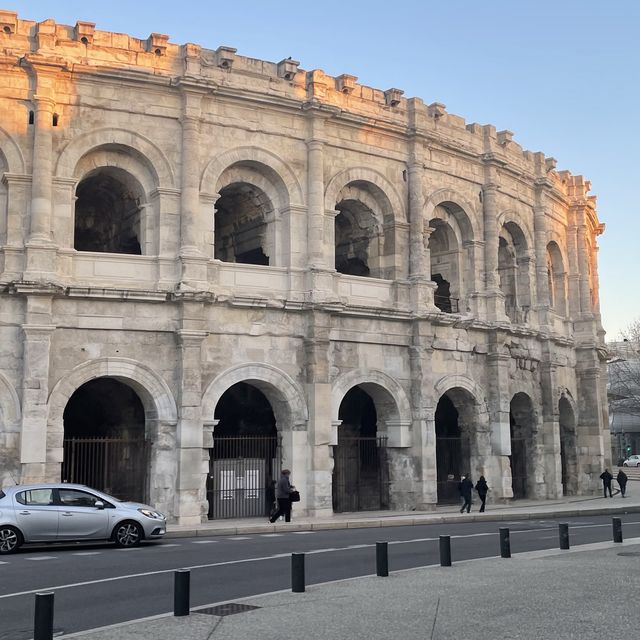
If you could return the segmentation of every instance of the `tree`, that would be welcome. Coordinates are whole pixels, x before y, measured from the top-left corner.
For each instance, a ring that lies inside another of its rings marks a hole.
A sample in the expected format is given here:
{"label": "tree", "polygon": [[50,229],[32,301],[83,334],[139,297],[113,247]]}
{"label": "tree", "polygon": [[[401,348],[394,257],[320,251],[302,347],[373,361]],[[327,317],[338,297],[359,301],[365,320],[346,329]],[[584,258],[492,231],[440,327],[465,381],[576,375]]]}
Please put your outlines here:
{"label": "tree", "polygon": [[625,329],[621,332],[622,340],[608,344],[609,355],[608,362],[608,394],[610,413],[615,413],[640,416],[640,318],[635,320]]}

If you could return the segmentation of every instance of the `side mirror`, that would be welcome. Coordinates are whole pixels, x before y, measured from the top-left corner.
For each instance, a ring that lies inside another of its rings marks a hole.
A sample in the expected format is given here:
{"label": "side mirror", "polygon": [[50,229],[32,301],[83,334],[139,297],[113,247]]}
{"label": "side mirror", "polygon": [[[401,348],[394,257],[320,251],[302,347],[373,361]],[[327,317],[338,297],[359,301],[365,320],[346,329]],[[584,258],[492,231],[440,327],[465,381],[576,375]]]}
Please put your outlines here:
{"label": "side mirror", "polygon": [[100,501],[96,501],[94,504],[95,508],[99,510],[104,510],[105,506],[104,502]]}

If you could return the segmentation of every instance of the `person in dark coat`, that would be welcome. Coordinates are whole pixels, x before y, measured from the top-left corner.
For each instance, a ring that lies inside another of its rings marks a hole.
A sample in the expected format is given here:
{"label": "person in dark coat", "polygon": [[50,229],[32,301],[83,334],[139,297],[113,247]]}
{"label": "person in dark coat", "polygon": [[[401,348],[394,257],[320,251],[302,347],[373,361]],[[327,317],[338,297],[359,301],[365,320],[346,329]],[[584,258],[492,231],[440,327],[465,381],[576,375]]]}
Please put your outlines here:
{"label": "person in dark coat", "polygon": [[485,476],[481,476],[476,484],[475,488],[481,501],[481,505],[479,511],[480,512],[485,512],[485,504],[488,491],[488,486],[484,477]]}
{"label": "person in dark coat", "polygon": [[606,468],[603,473],[600,475],[600,479],[603,481],[604,497],[607,498],[607,490],[609,493],[609,497],[612,497],[612,487],[611,485],[613,477],[611,473]]}
{"label": "person in dark coat", "polygon": [[471,508],[473,485],[472,481],[466,476],[463,476],[458,486],[460,494],[464,501],[463,505],[459,513],[463,513],[466,508],[468,514]]}
{"label": "person in dark coat", "polygon": [[283,514],[285,518],[285,522],[291,522],[291,505],[290,494],[295,488],[290,483],[290,471],[284,468],[281,472],[281,476],[276,486],[276,498],[278,505],[278,510],[270,516],[269,522],[274,523]]}
{"label": "person in dark coat", "polygon": [[621,468],[616,476],[616,480],[620,488],[620,491],[623,498],[625,497],[626,487],[628,478]]}

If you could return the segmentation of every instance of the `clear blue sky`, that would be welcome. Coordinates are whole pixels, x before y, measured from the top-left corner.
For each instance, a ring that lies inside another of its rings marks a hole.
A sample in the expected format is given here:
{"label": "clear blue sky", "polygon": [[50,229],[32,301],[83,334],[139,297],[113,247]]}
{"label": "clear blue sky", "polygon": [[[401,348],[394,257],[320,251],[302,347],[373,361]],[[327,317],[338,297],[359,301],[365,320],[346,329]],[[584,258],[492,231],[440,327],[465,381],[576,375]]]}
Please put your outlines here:
{"label": "clear blue sky", "polygon": [[236,47],[239,54],[274,61],[291,56],[305,69],[321,68],[331,75],[347,73],[357,76],[361,83],[380,88],[403,88],[406,97],[419,96],[427,102],[439,101],[469,122],[489,123],[514,132],[516,140],[525,148],[557,157],[559,167],[592,180],[592,193],[598,196],[599,219],[608,225],[600,240],[600,277],[603,323],[611,340],[640,313],[640,108],[640,1],[636,0],[445,0],[384,1],[376,0],[324,0],[314,3],[273,0],[226,2],[219,0],[150,1],[110,0],[106,2],[29,0],[23,1],[0,0],[1,7],[18,11],[21,18],[39,20],[53,17],[57,22],[74,25],[77,19],[95,22],[99,29],[123,32],[145,39],[151,32],[167,33],[173,43],[195,42],[211,49],[221,45]]}

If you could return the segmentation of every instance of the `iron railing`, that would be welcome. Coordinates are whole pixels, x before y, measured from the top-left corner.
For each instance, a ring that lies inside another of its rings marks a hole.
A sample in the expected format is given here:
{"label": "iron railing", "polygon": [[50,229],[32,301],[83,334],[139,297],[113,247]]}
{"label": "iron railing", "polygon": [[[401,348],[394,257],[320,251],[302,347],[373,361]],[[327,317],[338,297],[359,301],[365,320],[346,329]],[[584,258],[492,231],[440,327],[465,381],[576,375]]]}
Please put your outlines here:
{"label": "iron railing", "polygon": [[267,516],[275,500],[275,483],[278,479],[281,462],[281,448],[278,436],[239,436],[214,438],[213,447],[210,451],[210,467],[207,484],[207,495],[209,506],[208,519],[217,519]]}
{"label": "iron railing", "polygon": [[147,500],[148,492],[147,483],[150,443],[142,438],[97,437],[93,438],[68,438],[63,441],[63,460],[60,479],[64,482],[83,484],[105,492],[119,499],[143,502]]}
{"label": "iron railing", "polygon": [[334,447],[333,494],[333,508],[335,512],[346,512],[389,509],[389,487],[386,437],[340,437],[338,445]]}
{"label": "iron railing", "polygon": [[437,308],[446,313],[459,313],[459,299],[441,295],[434,294],[434,303]]}

